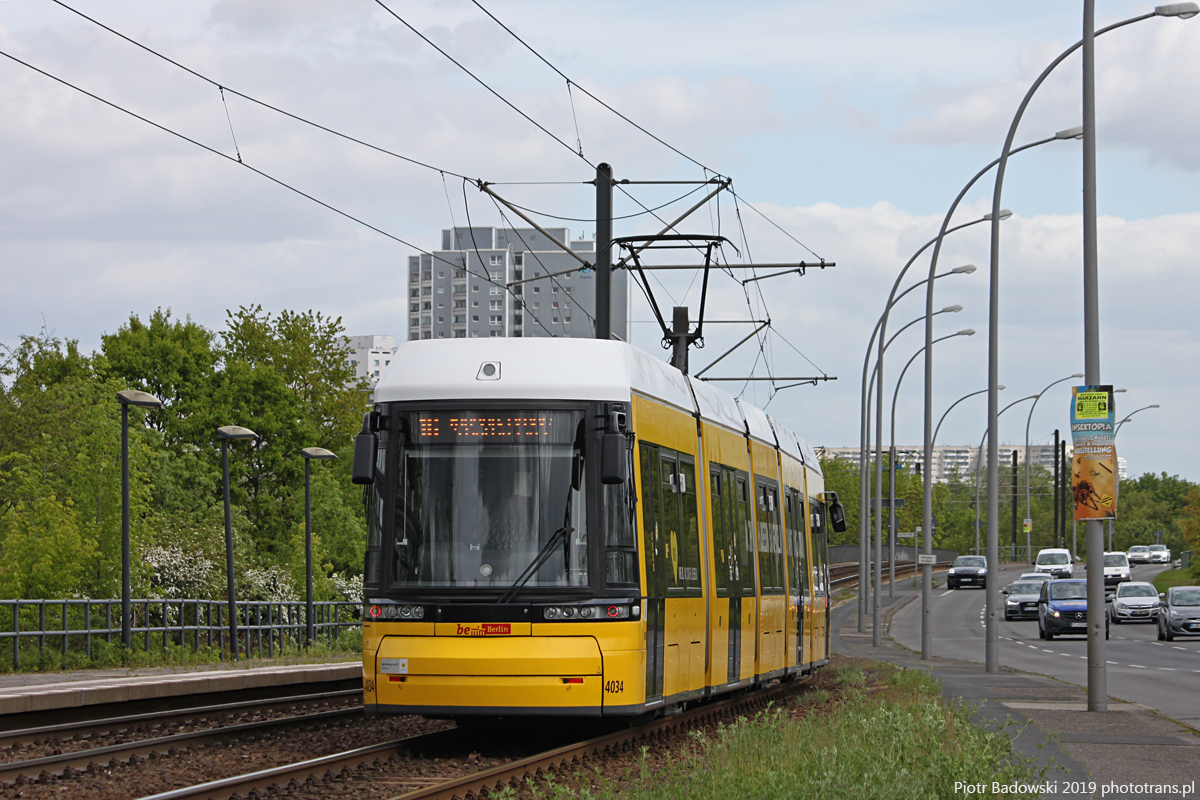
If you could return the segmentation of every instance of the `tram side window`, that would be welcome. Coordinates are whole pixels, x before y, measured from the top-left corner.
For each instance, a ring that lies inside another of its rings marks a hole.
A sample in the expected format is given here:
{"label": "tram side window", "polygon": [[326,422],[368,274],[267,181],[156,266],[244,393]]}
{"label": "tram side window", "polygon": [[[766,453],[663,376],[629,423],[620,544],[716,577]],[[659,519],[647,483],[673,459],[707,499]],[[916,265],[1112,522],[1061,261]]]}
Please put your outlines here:
{"label": "tram side window", "polygon": [[788,549],[787,564],[790,592],[794,596],[802,596],[806,594],[806,575],[805,564],[807,560],[805,543],[806,541],[804,524],[805,516],[803,496],[795,490],[786,489],[786,520]]}
{"label": "tram side window", "polygon": [[731,477],[733,492],[733,519],[734,549],[741,575],[741,588],[744,595],[753,595],[756,589],[755,580],[757,572],[754,567],[755,546],[750,505],[749,474],[738,470]]}
{"label": "tram side window", "polygon": [[680,519],[681,523],[679,541],[679,561],[676,567],[676,587],[697,594],[701,588],[697,485],[694,462],[680,455],[678,462],[679,488],[678,492],[681,509]]}
{"label": "tram side window", "polygon": [[369,505],[368,514],[369,526],[364,568],[364,587],[378,588],[380,584],[381,547],[385,518],[385,492],[388,487],[386,464],[389,447],[388,431],[384,429],[377,433],[378,442],[377,457],[375,467],[375,479],[370,489],[368,500]]}
{"label": "tram side window", "polygon": [[606,549],[606,582],[611,585],[636,585],[638,581],[636,529],[636,518],[629,483],[604,486],[607,524],[605,543]]}
{"label": "tram side window", "polygon": [[827,545],[826,512],[825,504],[815,498],[810,497],[809,502],[812,524],[813,563],[812,568],[814,596],[822,596],[828,594]]}
{"label": "tram side window", "polygon": [[735,561],[733,557],[730,538],[729,509],[730,501],[727,497],[727,492],[722,491],[722,473],[720,469],[713,469],[710,474],[709,497],[713,529],[715,580],[718,596],[727,596],[730,584],[735,581],[734,574]]}
{"label": "tram side window", "polygon": [[758,533],[759,576],[763,594],[780,594],[783,589],[782,560],[783,556],[778,517],[779,513],[778,490],[776,486],[761,480],[756,486]]}
{"label": "tram side window", "polygon": [[667,449],[643,443],[641,449],[643,520],[645,535],[648,573],[652,573],[649,587],[652,594],[657,590],[674,594],[697,594],[700,589],[700,576],[697,505],[694,461]]}

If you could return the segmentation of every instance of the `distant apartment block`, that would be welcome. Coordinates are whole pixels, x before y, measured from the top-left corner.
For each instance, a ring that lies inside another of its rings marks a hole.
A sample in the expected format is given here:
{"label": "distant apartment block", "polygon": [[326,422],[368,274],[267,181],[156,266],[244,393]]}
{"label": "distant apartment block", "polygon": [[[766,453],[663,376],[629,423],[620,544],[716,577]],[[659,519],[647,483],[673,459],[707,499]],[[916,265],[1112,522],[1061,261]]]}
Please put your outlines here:
{"label": "distant apartment block", "polygon": [[[409,256],[407,281],[409,309],[408,340],[489,337],[545,337],[586,338],[594,337],[595,271],[580,272],[580,262],[534,228],[457,227],[443,230],[441,248],[429,254]],[[628,342],[628,280],[624,269],[612,273],[612,332]],[[571,239],[567,228],[548,228],[548,233],[588,261],[594,261],[595,241]]]}
{"label": "distant apartment block", "polygon": [[[957,475],[960,480],[973,480],[980,451],[979,445],[962,446],[938,446],[933,448],[932,474],[937,482],[947,482]],[[897,446],[896,461],[905,471],[914,471],[924,460],[924,451],[922,446]],[[1030,462],[1052,473],[1054,468],[1053,445],[1031,445],[1029,449]],[[844,458],[858,466],[860,453],[858,447],[830,447],[816,449],[821,458]],[[1024,445],[1000,444],[998,448],[998,458],[1001,465],[1011,464],[1013,451],[1016,451],[1018,464],[1024,465]],[[1118,458],[1121,479],[1125,477],[1125,459]],[[1066,446],[1068,460],[1073,454],[1072,444],[1068,441]],[[986,445],[982,452],[982,458],[986,461]],[[986,471],[986,463],[982,463],[980,469]]]}
{"label": "distant apartment block", "polygon": [[372,386],[377,382],[382,369],[388,365],[397,348],[394,337],[389,335],[347,336],[347,342],[352,352],[348,357],[348,363],[355,369],[355,378],[367,377]]}

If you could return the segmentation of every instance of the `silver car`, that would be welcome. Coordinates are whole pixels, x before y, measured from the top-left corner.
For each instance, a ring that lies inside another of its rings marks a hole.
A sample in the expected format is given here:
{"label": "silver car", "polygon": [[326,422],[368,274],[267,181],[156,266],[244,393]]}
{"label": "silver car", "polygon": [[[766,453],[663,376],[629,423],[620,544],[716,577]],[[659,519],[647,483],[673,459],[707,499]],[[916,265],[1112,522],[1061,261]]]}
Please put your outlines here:
{"label": "silver car", "polygon": [[1037,605],[1043,580],[1034,580],[1026,581],[1018,580],[1002,591],[1006,595],[1005,602],[1005,621],[1023,618],[1036,619],[1038,615]]}
{"label": "silver car", "polygon": [[1150,563],[1150,556],[1149,547],[1142,545],[1131,546],[1127,553],[1127,557],[1130,564],[1143,564]]}
{"label": "silver car", "polygon": [[1200,635],[1200,586],[1178,586],[1169,588],[1163,597],[1157,616],[1159,641],[1172,641],[1176,635]]}
{"label": "silver car", "polygon": [[1171,559],[1171,552],[1165,545],[1159,544],[1149,546],[1150,563],[1170,563]]}
{"label": "silver car", "polygon": [[1153,584],[1146,582],[1127,582],[1118,586],[1109,606],[1110,621],[1115,624],[1126,622],[1155,622],[1159,603],[1158,593]]}

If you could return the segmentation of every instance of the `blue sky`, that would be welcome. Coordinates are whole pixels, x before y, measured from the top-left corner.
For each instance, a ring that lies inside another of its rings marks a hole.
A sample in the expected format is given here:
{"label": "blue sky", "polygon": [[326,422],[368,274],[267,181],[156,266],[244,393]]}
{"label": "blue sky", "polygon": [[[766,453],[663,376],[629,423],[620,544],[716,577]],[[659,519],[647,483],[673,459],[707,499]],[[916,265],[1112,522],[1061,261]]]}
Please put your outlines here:
{"label": "blue sky", "polygon": [[[971,175],[997,155],[1020,97],[1047,63],[1081,35],[1081,3],[1016,1],[1003,4],[797,2],[610,4],[512,2],[488,8],[563,73],[696,161],[733,178],[738,195],[837,268],[765,282],[749,298],[728,278],[714,285],[713,312],[729,320],[769,314],[777,334],[729,359],[731,373],[834,374],[838,381],[771,394],[761,385],[747,393],[819,447],[857,444],[859,380],[867,338],[899,268],[936,230],[950,202]],[[311,308],[341,316],[349,333],[404,333],[403,265],[412,250],[325,211],[238,166],[101,105],[4,58],[0,63],[0,280],[0,343],[43,327],[92,348],[133,314],[145,317],[160,305],[219,329],[226,309],[260,302],[268,310]],[[388,3],[400,15],[567,144],[556,142],[492,96],[373,2],[298,0],[73,3],[76,8],[228,86],[444,170],[511,185],[499,189],[519,204],[580,220],[592,216],[591,171],[573,149],[633,180],[698,180],[704,171],[592,103],[467,1]],[[1102,378],[1124,388],[1118,414],[1158,402],[1122,430],[1119,448],[1133,474],[1164,471],[1200,481],[1185,420],[1196,417],[1200,230],[1200,105],[1200,18],[1152,19],[1108,34],[1097,43]],[[48,0],[0,0],[0,49],[233,156],[232,125],[243,160],[418,246],[433,247],[453,223],[505,224],[492,204],[460,180],[332,139],[227,94],[228,119],[217,89],[124,43]],[[1006,178],[1002,253],[1000,371],[1008,402],[1082,369],[1080,143],[1054,142],[1013,159]],[[937,346],[935,414],[986,382],[987,270],[939,282],[937,305],[963,304],[962,313],[940,317],[938,335],[970,326],[981,333]],[[727,199],[690,219],[694,232],[721,231],[757,262],[810,260],[812,255],[751,212]],[[1073,57],[1044,85],[1025,116],[1018,143],[1080,124],[1079,59]],[[985,424],[983,398],[962,403],[947,420],[938,443],[976,443]],[[977,225],[948,239],[941,265],[987,264],[987,229]],[[1039,402],[1030,430],[1036,443],[1067,427],[1068,382]],[[897,438],[908,445],[920,440],[919,362],[899,392]],[[1098,26],[1151,10],[1148,5],[1098,2]],[[896,342],[886,389],[921,341],[915,329]],[[978,217],[990,204],[986,180],[967,197],[956,222]],[[742,336],[731,326],[714,326],[699,364]],[[1026,412],[1014,410],[1001,425],[1003,442],[1023,441]],[[678,187],[630,189],[647,206],[667,201]],[[655,224],[645,216],[617,222],[617,236],[648,232]],[[674,301],[697,301],[685,277],[664,282]],[[656,351],[654,326],[639,323],[634,342]],[[895,310],[901,325],[922,310],[916,300]],[[575,234],[592,235],[592,223],[569,222]],[[618,196],[618,215],[639,210]]]}

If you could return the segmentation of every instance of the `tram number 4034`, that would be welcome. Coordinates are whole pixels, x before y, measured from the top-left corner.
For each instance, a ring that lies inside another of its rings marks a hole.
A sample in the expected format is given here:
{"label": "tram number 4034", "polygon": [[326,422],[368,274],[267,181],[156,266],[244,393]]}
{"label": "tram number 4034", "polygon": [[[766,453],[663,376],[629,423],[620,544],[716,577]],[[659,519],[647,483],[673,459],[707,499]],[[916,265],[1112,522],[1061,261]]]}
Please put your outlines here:
{"label": "tram number 4034", "polygon": [[622,693],[624,688],[624,681],[612,680],[605,682],[604,687],[605,693]]}

